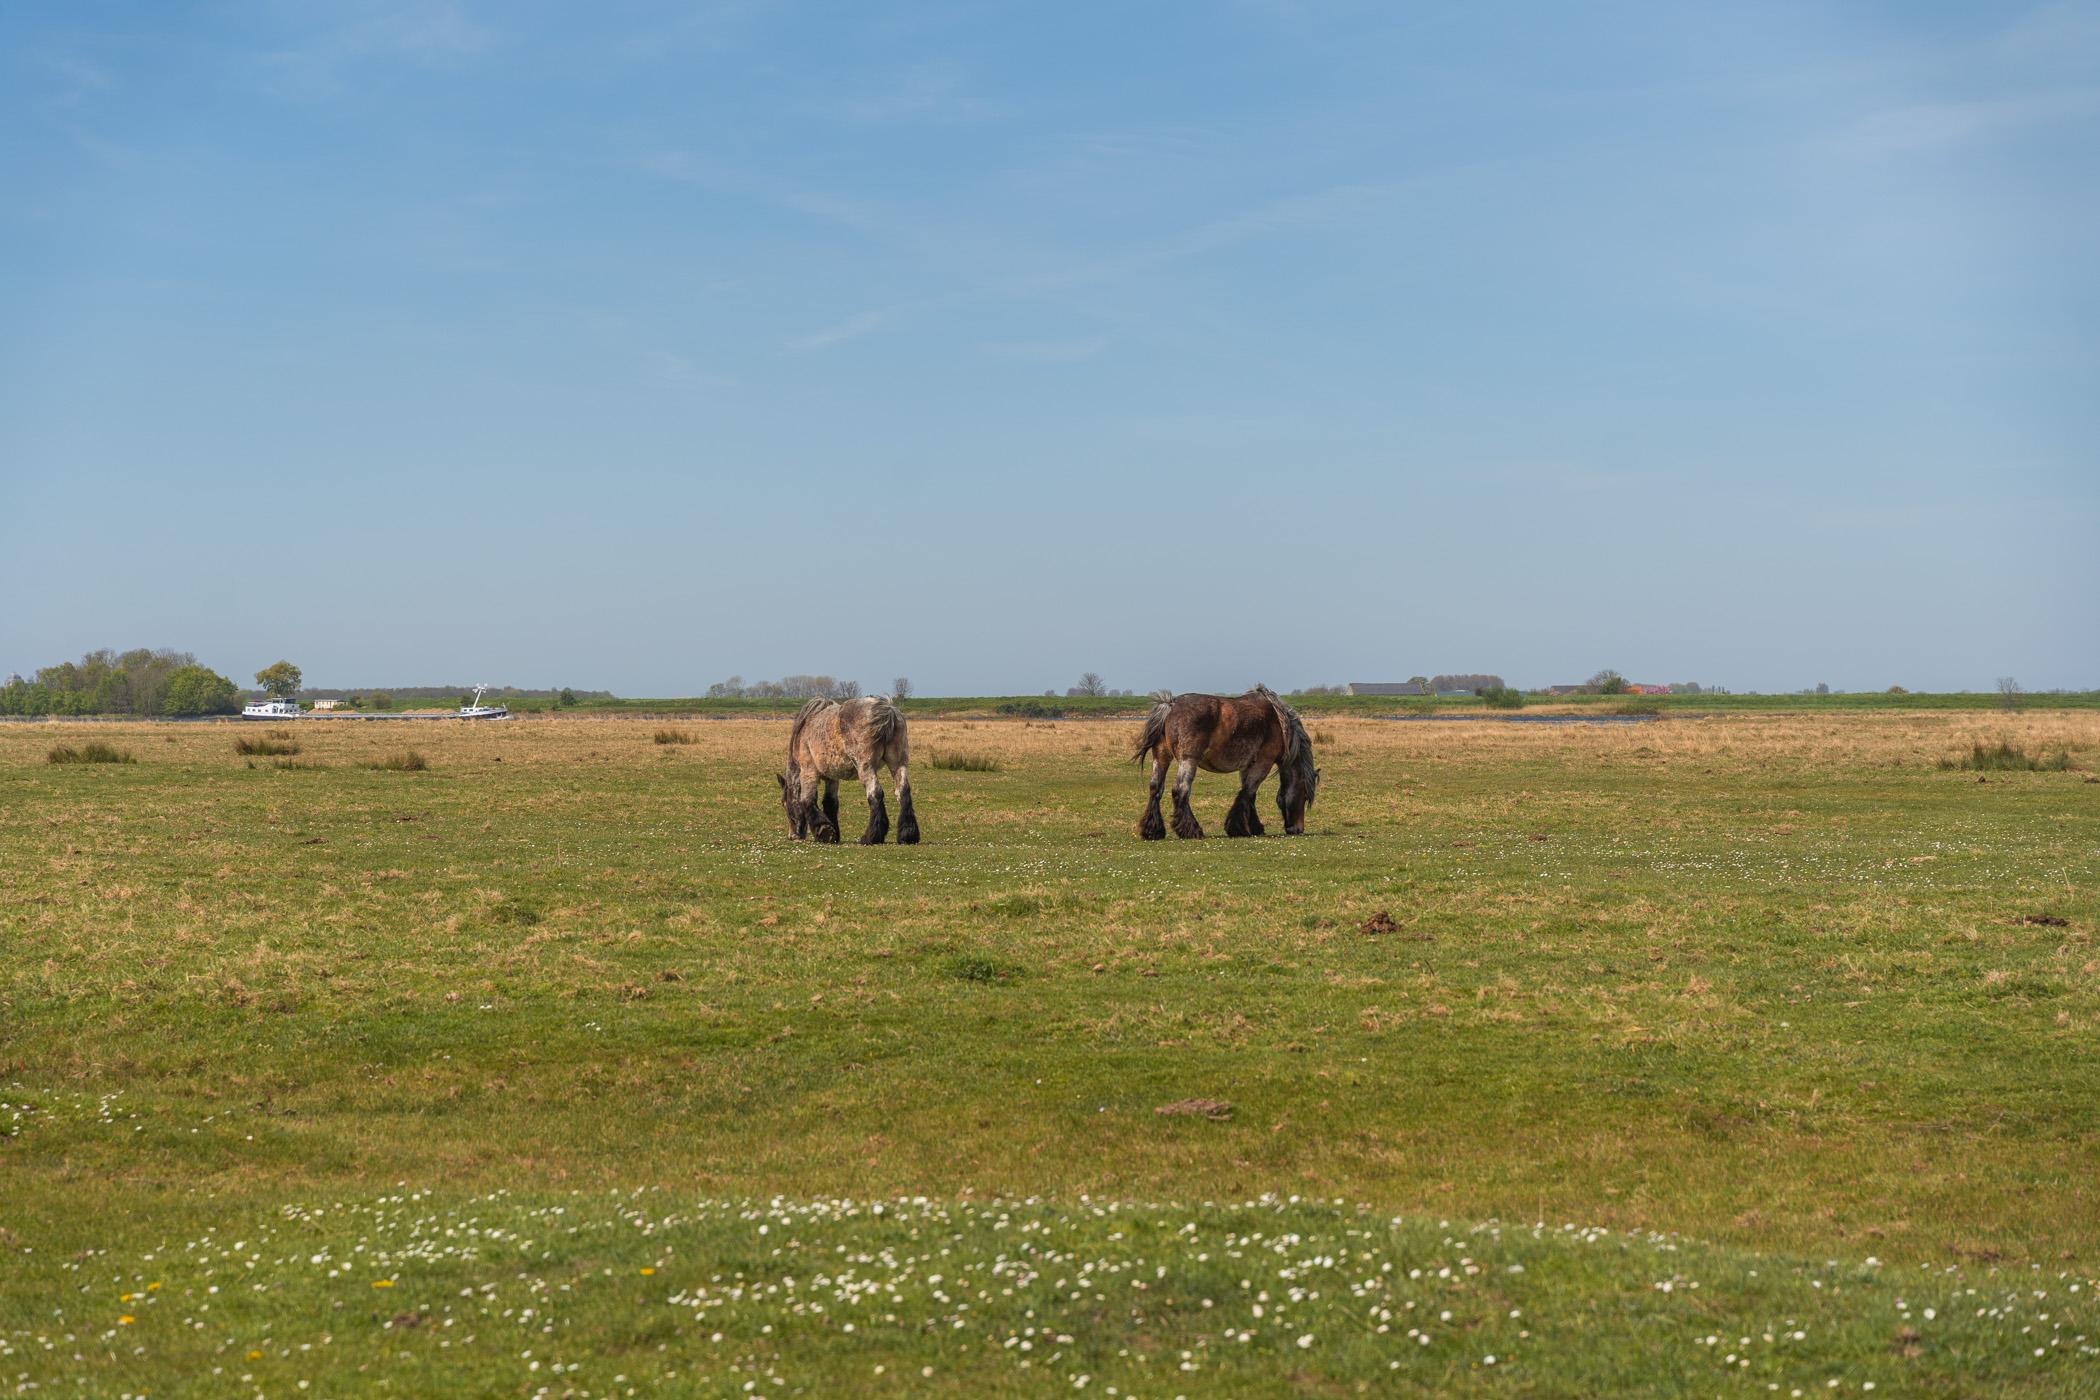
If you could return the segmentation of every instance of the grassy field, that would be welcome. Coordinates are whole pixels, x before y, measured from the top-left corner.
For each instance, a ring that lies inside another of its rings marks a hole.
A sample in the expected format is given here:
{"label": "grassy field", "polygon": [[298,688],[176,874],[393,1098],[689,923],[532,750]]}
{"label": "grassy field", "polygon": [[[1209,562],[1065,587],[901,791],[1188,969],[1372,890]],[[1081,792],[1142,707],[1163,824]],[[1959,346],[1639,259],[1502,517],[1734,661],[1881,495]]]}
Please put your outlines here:
{"label": "grassy field", "polygon": [[[1723,714],[1607,728],[1313,721],[1325,781],[1305,839],[1223,840],[1228,779],[1198,783],[1208,842],[1141,844],[1130,723],[914,720],[920,848],[789,844],[771,779],[786,727],[775,719],[665,724],[583,716],[488,725],[289,724],[291,753],[236,754],[261,726],[93,726],[128,762],[47,762],[81,726],[0,726],[0,1392],[41,1394],[1141,1394],[2100,1394],[2100,712]],[[1959,767],[2003,742],[2065,771]]]}
{"label": "grassy field", "polygon": [[[1825,714],[1865,712],[2002,710],[2005,701],[1998,693],[1892,693],[1872,692],[1827,694],[1571,695],[1526,695],[1524,709],[1534,713],[1631,713],[1697,717],[1720,713]],[[1143,715],[1154,701],[1147,695],[1105,697],[1030,696],[982,697],[911,697],[902,706],[911,715],[968,718],[1098,718]],[[746,716],[792,714],[801,702],[787,699],[689,697],[592,699],[567,713],[584,714]],[[1479,697],[1399,697],[1322,695],[1293,697],[1293,704],[1307,715],[1367,718],[1391,715],[1462,715],[1494,713]],[[2100,710],[2100,691],[2060,692],[2025,694],[2018,699],[2018,712],[2044,712],[2071,709]],[[522,696],[504,701],[519,713],[560,713],[550,700]]]}

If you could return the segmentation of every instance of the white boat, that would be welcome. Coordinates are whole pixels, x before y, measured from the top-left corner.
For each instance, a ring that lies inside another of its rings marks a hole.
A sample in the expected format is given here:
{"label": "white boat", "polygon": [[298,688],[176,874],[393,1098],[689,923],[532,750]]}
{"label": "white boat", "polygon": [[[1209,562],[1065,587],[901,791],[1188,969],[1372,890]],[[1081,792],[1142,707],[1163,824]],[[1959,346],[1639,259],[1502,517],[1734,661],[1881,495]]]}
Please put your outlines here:
{"label": "white boat", "polygon": [[242,718],[257,720],[278,720],[302,717],[303,712],[295,699],[272,698],[248,703],[242,711]]}
{"label": "white boat", "polygon": [[510,717],[507,707],[502,705],[486,706],[481,703],[484,695],[489,687],[482,685],[475,688],[471,703],[462,706],[458,712],[457,717],[463,719],[502,719]]}

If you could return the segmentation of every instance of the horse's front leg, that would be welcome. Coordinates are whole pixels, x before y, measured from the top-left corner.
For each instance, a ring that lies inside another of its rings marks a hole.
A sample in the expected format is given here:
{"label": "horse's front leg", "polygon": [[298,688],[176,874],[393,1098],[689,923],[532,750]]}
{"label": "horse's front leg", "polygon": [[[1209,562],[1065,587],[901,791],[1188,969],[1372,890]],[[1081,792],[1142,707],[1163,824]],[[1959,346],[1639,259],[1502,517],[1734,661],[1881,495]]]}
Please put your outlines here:
{"label": "horse's front leg", "polygon": [[862,768],[860,774],[869,809],[868,825],[859,839],[861,845],[881,844],[886,838],[890,825],[878,771],[870,764]]}
{"label": "horse's front leg", "polygon": [[1148,783],[1147,802],[1138,828],[1141,838],[1147,840],[1162,840],[1166,834],[1166,826],[1161,813],[1161,801],[1166,782],[1167,762],[1155,754]]}
{"label": "horse's front leg", "polygon": [[920,832],[916,817],[908,775],[908,764],[900,764],[892,768],[899,808],[897,838],[898,844],[918,844],[920,837]]}
{"label": "horse's front leg", "polygon": [[827,815],[826,809],[820,800],[822,781],[814,772],[803,772],[797,794],[798,808],[806,822],[810,838],[818,842],[836,844],[839,840],[839,834],[835,819]]}
{"label": "horse's front leg", "polygon": [[1268,766],[1258,764],[1242,771],[1240,789],[1226,824],[1226,831],[1229,836],[1259,837],[1265,834],[1265,828],[1259,817],[1256,792],[1269,771]]}
{"label": "horse's front leg", "polygon": [[1205,835],[1190,805],[1190,797],[1196,766],[1192,759],[1184,758],[1177,761],[1173,791],[1173,804],[1174,808],[1173,829],[1177,837],[1185,839],[1201,839]]}

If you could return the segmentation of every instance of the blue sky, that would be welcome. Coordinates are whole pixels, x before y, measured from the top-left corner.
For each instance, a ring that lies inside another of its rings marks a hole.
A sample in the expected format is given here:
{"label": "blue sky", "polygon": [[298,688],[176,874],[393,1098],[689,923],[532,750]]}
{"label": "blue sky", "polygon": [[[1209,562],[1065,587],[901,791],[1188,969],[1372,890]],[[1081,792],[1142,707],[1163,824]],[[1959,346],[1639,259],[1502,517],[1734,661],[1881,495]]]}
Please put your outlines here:
{"label": "blue sky", "polygon": [[682,695],[723,677],[816,671],[952,694],[1061,689],[1087,668],[1129,688],[1240,688],[1484,670],[1540,685],[1598,670],[1746,688],[2100,686],[2100,4],[1038,4],[73,3],[0,8],[0,673],[112,644],[186,647],[237,678],[288,655],[319,685],[489,680]]}

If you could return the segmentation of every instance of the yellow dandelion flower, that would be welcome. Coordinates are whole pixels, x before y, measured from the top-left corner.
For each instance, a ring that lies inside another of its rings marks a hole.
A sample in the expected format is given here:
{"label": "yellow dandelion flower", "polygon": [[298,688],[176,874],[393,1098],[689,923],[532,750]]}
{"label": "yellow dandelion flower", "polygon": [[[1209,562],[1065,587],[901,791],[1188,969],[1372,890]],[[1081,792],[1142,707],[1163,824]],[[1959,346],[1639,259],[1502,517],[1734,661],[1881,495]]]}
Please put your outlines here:
{"label": "yellow dandelion flower", "polygon": [[259,1350],[251,1350],[247,1355],[247,1359],[251,1361],[262,1359],[264,1354]]}
{"label": "yellow dandelion flower", "polygon": [[160,1282],[156,1281],[148,1284],[147,1289],[148,1292],[154,1292],[159,1290],[161,1286]]}
{"label": "yellow dandelion flower", "polygon": [[395,1286],[394,1281],[390,1279],[380,1279],[373,1282],[372,1287],[377,1288],[390,1288]]}
{"label": "yellow dandelion flower", "polygon": [[135,1295],[131,1293],[125,1293],[120,1295],[120,1302],[127,1302],[132,1301]]}
{"label": "yellow dandelion flower", "polygon": [[656,1271],[653,1267],[645,1266],[640,1269],[641,1275],[653,1275]]}
{"label": "yellow dandelion flower", "polygon": [[135,1318],[131,1315],[121,1315],[118,1321],[120,1325],[129,1325],[135,1322]]}

